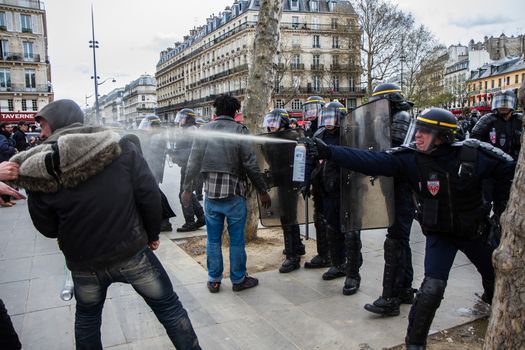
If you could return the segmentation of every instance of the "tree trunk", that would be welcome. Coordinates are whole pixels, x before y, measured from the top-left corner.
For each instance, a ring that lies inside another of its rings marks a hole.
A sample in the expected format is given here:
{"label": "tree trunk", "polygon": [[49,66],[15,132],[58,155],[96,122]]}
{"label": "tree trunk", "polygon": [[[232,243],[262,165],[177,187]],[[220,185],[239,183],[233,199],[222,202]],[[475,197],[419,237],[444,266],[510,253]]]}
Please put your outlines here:
{"label": "tree trunk", "polygon": [[[265,113],[271,106],[271,96],[273,88],[274,77],[276,68],[274,62],[279,46],[279,36],[280,32],[279,28],[282,12],[283,4],[283,0],[263,0],[261,4],[254,42],[252,58],[243,110],[244,119],[249,129],[253,132],[258,130],[263,117]],[[245,236],[247,241],[253,240],[257,235],[258,220],[259,218],[255,191],[251,189],[247,199],[248,216],[245,228]]]}
{"label": "tree trunk", "polygon": [[[504,349],[525,349],[525,250],[525,198],[525,154],[522,149],[520,153],[509,200],[507,207],[501,218],[502,230],[501,242],[493,256],[493,261],[496,272],[496,281],[495,294],[492,305],[492,312],[484,343],[483,350]],[[525,140],[525,133],[520,141],[523,146]],[[520,90],[521,95],[525,90],[525,83]]]}

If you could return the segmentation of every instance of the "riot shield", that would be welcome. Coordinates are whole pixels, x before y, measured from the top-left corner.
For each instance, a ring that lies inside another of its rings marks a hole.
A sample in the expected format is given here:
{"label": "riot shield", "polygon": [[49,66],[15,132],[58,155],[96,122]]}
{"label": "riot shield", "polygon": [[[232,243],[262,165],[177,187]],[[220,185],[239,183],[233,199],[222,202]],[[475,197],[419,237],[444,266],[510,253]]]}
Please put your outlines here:
{"label": "riot shield", "polygon": [[[341,173],[341,223],[343,232],[368,229],[385,228],[391,226],[394,221],[394,203],[393,178],[379,176],[371,177],[342,168]],[[391,122],[389,101],[385,99],[381,99],[361,106],[352,111],[341,124],[341,145],[362,149],[381,151],[391,147],[390,128]]]}
{"label": "riot shield", "polygon": [[[274,227],[286,225],[301,224],[309,223],[313,222],[313,210],[312,201],[308,201],[309,205],[309,217],[305,219],[305,202],[300,193],[300,183],[292,182],[294,153],[296,143],[276,142],[266,142],[262,141],[255,144],[258,163],[266,183],[270,189],[269,193],[271,200],[271,205],[268,209],[263,208],[258,197],[258,202],[261,224],[265,227]],[[258,135],[269,138],[276,139],[285,139],[294,141],[299,137],[303,137],[305,132],[301,129],[289,130],[278,132]]]}

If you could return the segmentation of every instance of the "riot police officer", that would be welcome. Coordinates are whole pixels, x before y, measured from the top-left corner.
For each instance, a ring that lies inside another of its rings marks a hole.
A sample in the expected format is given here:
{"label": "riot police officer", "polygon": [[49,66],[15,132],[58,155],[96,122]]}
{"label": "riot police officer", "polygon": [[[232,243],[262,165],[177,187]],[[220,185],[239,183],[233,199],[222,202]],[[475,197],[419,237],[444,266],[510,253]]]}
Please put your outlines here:
{"label": "riot police officer", "polygon": [[[280,221],[282,227],[285,247],[284,251],[286,258],[279,269],[280,273],[287,273],[300,268],[300,255],[304,255],[305,251],[304,244],[301,242],[300,231],[297,219],[297,210],[299,195],[300,184],[292,181],[292,177],[293,168],[284,164],[293,161],[293,147],[285,148],[279,143],[268,143],[262,145],[261,151],[266,161],[269,165],[269,169],[265,174],[265,179],[269,188],[276,187],[279,206],[281,216]],[[264,117],[263,126],[268,132],[268,136],[290,140],[296,140],[302,135],[302,131],[291,129],[289,115],[285,109],[278,108],[273,110]]]}
{"label": "riot police officer", "polygon": [[511,156],[513,159],[517,160],[521,146],[522,120],[522,113],[515,113],[516,95],[511,89],[497,92],[494,96],[492,103],[492,113],[486,115],[480,118],[472,130],[471,137],[490,143],[495,147],[499,148]]}
{"label": "riot police officer", "polygon": [[[183,187],[188,161],[190,155],[194,137],[190,132],[197,129],[196,124],[196,114],[192,109],[184,108],[178,112],[175,119],[175,123],[181,128],[182,132],[176,139],[176,145],[172,157],[174,162],[181,167],[179,197],[182,205],[182,200]],[[183,204],[182,207],[185,222],[181,227],[177,228],[177,232],[189,232],[194,231],[205,225],[204,211],[195,194],[196,193],[192,193],[190,206],[185,207]]]}
{"label": "riot police officer", "polygon": [[458,122],[451,112],[438,108],[424,110],[417,119],[415,125],[415,141],[410,146],[391,150],[387,152],[375,152],[327,145],[319,140],[306,140],[310,156],[329,160],[349,169],[369,175],[398,176],[405,176],[409,182],[417,202],[417,218],[426,237],[425,262],[425,277],[418,291],[410,312],[406,339],[407,349],[425,349],[427,335],[436,311],[443,297],[449,273],[458,250],[462,251],[476,267],[481,276],[484,289],[483,300],[490,303],[493,297],[494,285],[494,271],[491,261],[493,247],[487,244],[479,229],[484,214],[481,190],[481,183],[483,178],[493,178],[496,184],[495,200],[507,201],[515,165],[511,157],[486,143],[474,139],[454,144],[454,138]]}
{"label": "riot police officer", "polygon": [[[381,296],[371,304],[366,304],[364,308],[373,313],[390,316],[397,316],[400,312],[399,307],[401,303],[412,304],[414,291],[412,287],[413,273],[410,244],[409,240],[411,227],[415,212],[415,208],[410,193],[410,187],[404,177],[394,177],[395,220],[393,225],[389,227],[384,246],[384,257],[383,290]],[[370,103],[380,99],[389,99],[391,118],[391,143],[393,147],[401,146],[406,136],[408,128],[411,122],[411,117],[408,112],[414,105],[402,96],[399,85],[392,83],[382,83],[375,88],[370,99]]]}
{"label": "riot police officer", "polygon": [[[313,183],[311,191],[314,205],[314,224],[316,232],[316,241],[317,255],[312,258],[309,262],[305,262],[304,267],[307,268],[324,268],[330,266],[328,243],[326,236],[325,222],[323,217],[322,196],[319,187],[314,184]],[[321,112],[324,102],[323,98],[319,96],[309,96],[302,107],[303,111],[303,124],[305,131],[305,135],[308,137],[312,137],[318,129],[318,118]],[[306,199],[310,194],[310,188],[303,188],[302,191]]]}

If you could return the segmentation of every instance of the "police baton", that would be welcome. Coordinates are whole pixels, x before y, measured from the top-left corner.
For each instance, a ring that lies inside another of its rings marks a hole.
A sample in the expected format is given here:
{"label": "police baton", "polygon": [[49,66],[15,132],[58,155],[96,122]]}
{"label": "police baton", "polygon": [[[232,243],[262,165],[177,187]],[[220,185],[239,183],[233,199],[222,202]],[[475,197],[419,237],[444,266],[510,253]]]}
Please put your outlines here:
{"label": "police baton", "polygon": [[309,208],[308,196],[306,196],[304,197],[305,205],[304,203],[305,207],[304,211],[305,213],[305,239],[308,240],[309,238]]}

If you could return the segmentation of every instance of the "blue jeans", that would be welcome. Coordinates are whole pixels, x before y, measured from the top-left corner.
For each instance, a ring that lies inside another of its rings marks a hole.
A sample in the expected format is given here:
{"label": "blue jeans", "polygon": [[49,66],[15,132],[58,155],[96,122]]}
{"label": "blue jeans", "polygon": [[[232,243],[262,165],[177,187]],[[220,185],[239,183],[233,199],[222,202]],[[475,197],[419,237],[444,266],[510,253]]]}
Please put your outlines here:
{"label": "blue jeans", "polygon": [[224,220],[226,219],[228,227],[228,231],[230,239],[230,278],[233,283],[239,283],[243,282],[246,272],[246,261],[247,259],[245,250],[244,229],[247,217],[246,200],[241,195],[226,199],[205,199],[205,213],[207,232],[207,243],[206,247],[208,275],[208,280],[212,282],[220,282],[222,278],[223,268],[223,259],[221,245],[222,234],[224,227]]}
{"label": "blue jeans", "polygon": [[108,287],[114,282],[129,283],[141,295],[154,312],[158,319],[164,326],[169,337],[177,349],[200,349],[199,343],[187,313],[180,302],[174,290],[167,274],[160,262],[155,255],[148,247],[129,259],[102,270],[83,272],[72,272],[76,300],[75,331],[76,349],[102,349],[100,329],[101,325],[102,311]]}

